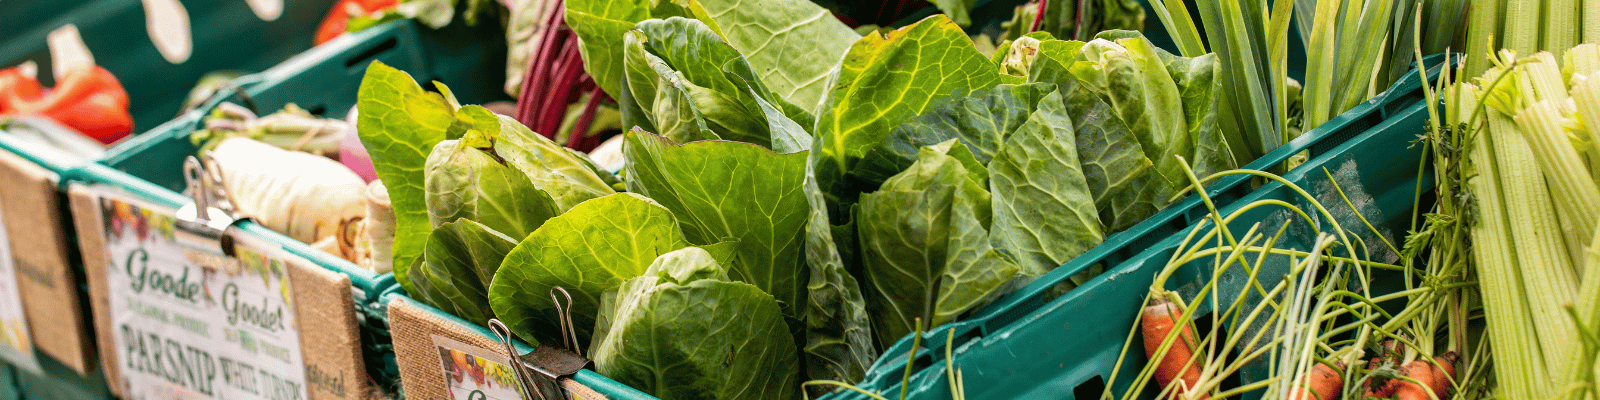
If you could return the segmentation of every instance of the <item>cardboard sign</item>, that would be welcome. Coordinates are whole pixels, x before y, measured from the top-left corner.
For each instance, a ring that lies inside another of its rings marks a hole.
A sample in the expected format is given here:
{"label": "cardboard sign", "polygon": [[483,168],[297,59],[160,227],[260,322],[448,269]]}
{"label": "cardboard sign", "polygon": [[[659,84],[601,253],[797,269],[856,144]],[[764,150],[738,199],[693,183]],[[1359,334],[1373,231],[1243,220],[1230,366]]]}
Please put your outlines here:
{"label": "cardboard sign", "polygon": [[9,239],[4,225],[0,223],[0,359],[16,367],[41,375],[43,371],[33,353],[33,344],[22,302],[22,297],[17,284],[14,268],[14,260],[11,252]]}
{"label": "cardboard sign", "polygon": [[[68,191],[80,237],[99,337],[104,371],[113,392],[123,398],[310,399],[373,399],[378,388],[366,373],[350,278],[283,251],[283,245],[230,228],[215,241],[181,227],[171,207],[154,206],[118,188],[73,183]],[[225,251],[221,243],[232,242]]]}
{"label": "cardboard sign", "polygon": [[306,383],[289,277],[281,257],[235,248],[232,258],[219,246],[181,241],[174,210],[120,198],[102,197],[100,202],[109,267],[106,276],[115,350],[121,371],[124,397],[184,399],[211,398],[280,400],[306,399]]}
{"label": "cardboard sign", "polygon": [[8,151],[0,151],[0,205],[0,223],[9,234],[0,244],[9,248],[9,255],[3,258],[9,262],[12,272],[3,274],[14,279],[14,288],[25,301],[21,305],[27,317],[32,343],[39,352],[52,357],[80,374],[87,374],[94,369],[94,339],[80,298],[79,283],[70,260],[69,222],[62,210],[57,175]]}
{"label": "cardboard sign", "polygon": [[[498,379],[514,379],[515,375],[507,366],[507,359],[502,349],[503,345],[482,327],[461,325],[454,319],[443,316],[441,311],[404,297],[394,297],[388,304],[388,312],[395,351],[403,388],[409,398],[436,400],[451,399],[489,400],[516,395],[519,391],[504,390],[513,386],[499,383]],[[589,387],[570,379],[564,379],[557,383],[575,399],[590,400],[604,400],[610,398]],[[481,372],[483,376],[481,383],[476,375]],[[458,381],[456,371],[463,373]]]}

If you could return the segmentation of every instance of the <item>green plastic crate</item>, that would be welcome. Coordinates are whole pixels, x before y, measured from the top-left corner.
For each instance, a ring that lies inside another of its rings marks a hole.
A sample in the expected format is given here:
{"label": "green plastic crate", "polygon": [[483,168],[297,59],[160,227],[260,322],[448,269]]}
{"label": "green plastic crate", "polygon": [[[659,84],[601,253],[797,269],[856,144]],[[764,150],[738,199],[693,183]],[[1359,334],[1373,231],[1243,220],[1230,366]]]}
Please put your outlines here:
{"label": "green plastic crate", "polygon": [[20,389],[17,383],[17,377],[18,369],[8,363],[0,362],[0,400],[17,400],[21,398]]}
{"label": "green plastic crate", "polygon": [[106,382],[98,370],[87,376],[81,376],[76,372],[50,357],[41,355],[37,357],[42,368],[42,376],[8,366],[14,379],[16,393],[13,397],[6,397],[5,389],[0,389],[0,398],[18,398],[30,400],[69,400],[114,399],[109,390]]}
{"label": "green plastic crate", "polygon": [[[46,39],[49,32],[67,23],[75,24],[97,63],[113,73],[128,92],[136,132],[142,132],[177,116],[188,90],[206,73],[217,70],[261,71],[310,48],[314,31],[335,0],[284,0],[282,14],[273,21],[263,21],[242,1],[184,0],[182,4],[189,16],[193,45],[190,57],[184,63],[173,65],[161,56],[146,32],[145,14],[140,0],[101,0],[87,3],[30,30],[0,36],[0,66],[8,67],[29,60],[38,61],[42,75],[49,70],[50,60]],[[0,3],[44,3],[12,0]]]}
{"label": "green plastic crate", "polygon": [[[907,399],[941,399],[950,397],[944,359],[946,338],[954,328],[952,357],[963,373],[967,399],[1039,398],[1078,399],[1097,398],[1107,382],[1151,282],[1184,238],[1188,228],[1210,215],[1198,197],[1190,196],[1127,231],[1109,236],[1105,242],[1034,282],[974,313],[970,319],[934,328],[925,335],[914,364]],[[1309,151],[1310,159],[1284,176],[1317,196],[1330,189],[1322,168],[1338,173],[1340,167],[1355,166],[1360,186],[1373,197],[1369,204],[1386,219],[1374,222],[1396,235],[1404,235],[1417,190],[1431,191],[1431,172],[1419,174],[1422,147],[1410,143],[1424,129],[1428,116],[1416,70],[1387,91],[1245,167],[1263,171],[1301,151]],[[1243,176],[1229,176],[1208,186],[1206,191],[1223,214],[1264,197],[1296,202],[1296,198],[1281,184],[1271,183],[1252,191],[1253,181]],[[908,335],[885,352],[858,386],[870,391],[893,394],[900,392],[912,339]],[[1094,265],[1108,266],[1106,272],[1058,298],[1049,297],[1051,287]],[[1208,280],[1205,268],[1190,265],[1170,279],[1169,289],[1183,291],[1185,286]],[[1230,228],[1240,232],[1272,216],[1260,211],[1235,220]],[[1436,79],[1446,57],[1440,54],[1426,59],[1428,80]],[[1135,363],[1114,381],[1125,386],[1143,362],[1141,354],[1131,354]],[[825,400],[865,399],[866,395],[842,390],[826,396]],[[1291,240],[1281,245],[1305,249],[1306,242]],[[1219,288],[1223,295],[1238,288]],[[1344,223],[1348,230],[1361,225]]]}
{"label": "green plastic crate", "polygon": [[113,147],[104,161],[105,164],[174,191],[183,190],[181,167],[184,158],[195,154],[196,148],[188,139],[189,134],[202,127],[205,115],[220,102],[229,101],[248,106],[253,104],[258,115],[266,115],[281,109],[285,104],[294,103],[316,114],[341,119],[355,103],[361,79],[369,62],[379,61],[411,74],[420,82],[440,81],[449,86],[463,102],[474,103],[505,99],[498,77],[504,72],[504,38],[492,24],[472,28],[458,23],[439,30],[428,29],[410,21],[394,21],[359,32],[345,35],[260,73],[242,78],[237,82],[244,94],[230,93],[210,100],[203,106]]}
{"label": "green plastic crate", "polygon": [[8,24],[0,25],[0,38],[7,38],[18,37],[24,32],[36,29],[40,26],[51,25],[58,18],[76,9],[92,2],[85,0],[63,0],[59,1],[8,1],[0,2],[0,15],[8,16]]}

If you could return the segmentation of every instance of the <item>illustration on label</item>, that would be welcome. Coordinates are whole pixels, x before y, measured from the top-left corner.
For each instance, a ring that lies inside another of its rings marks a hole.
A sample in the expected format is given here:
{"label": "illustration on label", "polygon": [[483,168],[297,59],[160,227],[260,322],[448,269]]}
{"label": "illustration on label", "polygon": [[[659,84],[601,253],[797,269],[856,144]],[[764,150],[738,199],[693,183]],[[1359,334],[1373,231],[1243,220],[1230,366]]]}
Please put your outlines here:
{"label": "illustration on label", "polygon": [[508,365],[508,361],[505,355],[436,335],[432,337],[438,351],[446,384],[453,400],[519,400],[523,398],[515,374]]}

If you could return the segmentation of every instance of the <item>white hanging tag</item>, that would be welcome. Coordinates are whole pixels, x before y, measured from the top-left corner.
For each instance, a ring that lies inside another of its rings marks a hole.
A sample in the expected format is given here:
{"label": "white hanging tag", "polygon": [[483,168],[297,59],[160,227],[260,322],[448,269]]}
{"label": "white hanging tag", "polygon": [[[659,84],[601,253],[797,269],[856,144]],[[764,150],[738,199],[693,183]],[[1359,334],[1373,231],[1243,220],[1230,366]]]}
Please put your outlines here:
{"label": "white hanging tag", "polygon": [[84,42],[75,24],[67,24],[54,30],[47,35],[47,44],[51,59],[53,78],[60,79],[66,72],[81,67],[95,65],[93,56]]}
{"label": "white hanging tag", "polygon": [[142,0],[146,18],[146,25],[149,36],[157,49],[168,62],[175,64],[181,64],[189,58],[192,52],[193,44],[189,18],[186,10],[178,0]]}
{"label": "white hanging tag", "polygon": [[245,0],[256,15],[264,21],[273,21],[281,16],[283,9],[283,0]]}

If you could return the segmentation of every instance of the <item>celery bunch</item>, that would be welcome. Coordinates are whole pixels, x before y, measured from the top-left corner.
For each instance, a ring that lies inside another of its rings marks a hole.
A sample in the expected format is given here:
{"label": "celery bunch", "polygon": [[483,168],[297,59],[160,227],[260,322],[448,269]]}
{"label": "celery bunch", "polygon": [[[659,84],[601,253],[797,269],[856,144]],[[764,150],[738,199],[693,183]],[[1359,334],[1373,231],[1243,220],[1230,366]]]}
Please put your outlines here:
{"label": "celery bunch", "polygon": [[1595,326],[1600,325],[1600,253],[1600,144],[1595,143],[1596,123],[1600,121],[1600,45],[1586,43],[1565,52],[1561,62],[1549,51],[1518,59],[1514,50],[1502,50],[1482,75],[1446,88],[1441,92],[1446,108],[1439,117],[1455,143],[1463,143],[1460,164],[1441,164],[1442,175],[1460,176],[1469,206],[1460,208],[1471,216],[1471,261],[1478,276],[1501,397],[1509,399],[1600,398],[1595,388],[1596,344]]}

